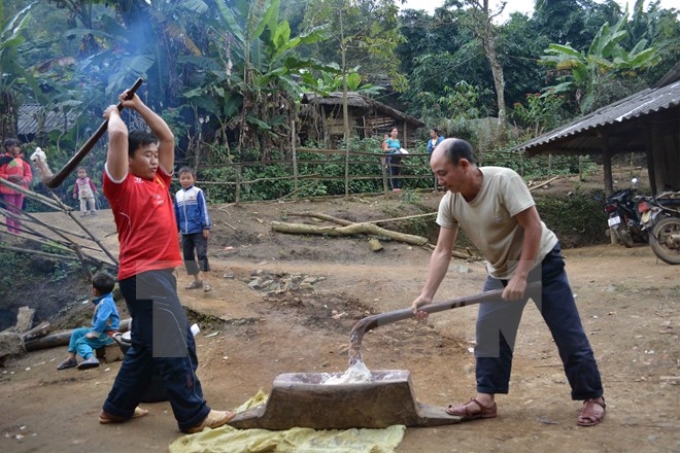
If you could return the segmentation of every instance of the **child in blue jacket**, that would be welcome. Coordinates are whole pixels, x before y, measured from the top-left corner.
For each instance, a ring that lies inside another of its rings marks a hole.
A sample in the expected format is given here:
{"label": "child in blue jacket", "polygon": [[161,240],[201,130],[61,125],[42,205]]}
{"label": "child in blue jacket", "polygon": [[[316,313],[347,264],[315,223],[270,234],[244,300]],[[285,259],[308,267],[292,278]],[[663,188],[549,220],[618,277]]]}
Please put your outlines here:
{"label": "child in blue jacket", "polygon": [[[92,327],[75,329],[72,333],[70,338],[67,359],[60,364],[57,369],[62,370],[76,367],[80,370],[100,366],[99,360],[94,356],[94,350],[113,343],[113,335],[118,332],[120,319],[118,310],[113,298],[112,292],[115,284],[114,278],[106,272],[98,272],[93,276],[92,285],[93,303],[95,307],[92,322]],[[78,364],[76,358],[76,353],[86,360]]]}
{"label": "child in blue jacket", "polygon": [[174,207],[179,231],[181,235],[184,262],[188,274],[194,277],[194,281],[185,288],[192,289],[203,288],[204,292],[210,291],[211,287],[208,281],[208,273],[210,269],[207,254],[208,241],[210,233],[210,219],[204,194],[202,190],[194,185],[195,179],[193,170],[188,167],[182,167],[179,171],[179,181],[182,188],[176,193]]}

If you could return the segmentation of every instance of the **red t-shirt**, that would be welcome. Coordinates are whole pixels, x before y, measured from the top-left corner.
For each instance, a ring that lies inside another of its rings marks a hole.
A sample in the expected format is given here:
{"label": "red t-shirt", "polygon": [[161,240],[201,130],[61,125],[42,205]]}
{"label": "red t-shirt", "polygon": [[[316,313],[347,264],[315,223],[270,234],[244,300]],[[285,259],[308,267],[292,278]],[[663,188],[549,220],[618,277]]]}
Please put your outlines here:
{"label": "red t-shirt", "polygon": [[173,205],[169,190],[171,177],[160,168],[152,180],[144,179],[129,173],[121,183],[113,182],[106,168],[103,178],[103,192],[112,207],[120,244],[118,280],[122,280],[146,271],[174,268],[182,264],[180,252],[178,232]]}

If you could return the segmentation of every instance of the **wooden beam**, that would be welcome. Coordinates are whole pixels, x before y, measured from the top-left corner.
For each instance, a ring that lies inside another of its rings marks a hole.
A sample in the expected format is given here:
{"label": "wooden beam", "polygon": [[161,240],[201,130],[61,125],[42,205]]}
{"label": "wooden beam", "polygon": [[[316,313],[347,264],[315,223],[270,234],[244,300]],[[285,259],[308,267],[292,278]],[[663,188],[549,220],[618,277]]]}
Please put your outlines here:
{"label": "wooden beam", "polygon": [[599,138],[602,144],[602,153],[603,165],[605,192],[605,197],[610,197],[613,193],[612,163],[611,158],[612,155],[608,138],[605,132],[603,130]]}

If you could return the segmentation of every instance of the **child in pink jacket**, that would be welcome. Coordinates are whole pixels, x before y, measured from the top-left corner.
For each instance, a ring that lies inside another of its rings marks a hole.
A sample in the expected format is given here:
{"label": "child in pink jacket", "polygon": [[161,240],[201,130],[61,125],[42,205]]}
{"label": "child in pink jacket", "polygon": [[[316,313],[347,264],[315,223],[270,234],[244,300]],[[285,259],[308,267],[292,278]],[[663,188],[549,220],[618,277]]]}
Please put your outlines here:
{"label": "child in pink jacket", "polygon": [[[0,178],[4,179],[16,185],[26,188],[32,179],[32,171],[30,165],[22,159],[20,144],[18,139],[6,139],[3,144],[3,153],[0,157]],[[4,185],[0,185],[0,195],[2,198],[2,206],[15,216],[7,216],[6,221],[9,233],[19,234],[21,231],[19,218],[24,199],[24,194]]]}
{"label": "child in pink jacket", "polygon": [[73,198],[78,198],[80,202],[81,217],[87,215],[88,207],[91,215],[96,215],[96,203],[95,196],[97,193],[97,189],[93,182],[87,175],[87,170],[83,167],[79,167],[77,173],[78,177],[74,185]]}

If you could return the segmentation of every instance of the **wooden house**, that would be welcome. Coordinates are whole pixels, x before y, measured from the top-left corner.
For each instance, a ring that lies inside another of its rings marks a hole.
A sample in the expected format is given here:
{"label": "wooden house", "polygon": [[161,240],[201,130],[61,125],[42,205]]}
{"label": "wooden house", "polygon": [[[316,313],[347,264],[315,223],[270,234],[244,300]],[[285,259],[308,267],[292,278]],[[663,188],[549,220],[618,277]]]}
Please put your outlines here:
{"label": "wooden house", "polygon": [[[379,102],[355,92],[348,92],[347,99],[350,133],[350,137],[368,138],[372,137],[382,139],[384,134],[389,134],[393,127],[397,127],[402,145],[407,148],[414,146],[416,142],[414,131],[425,126],[422,121]],[[314,93],[308,93],[303,96],[300,116],[301,124],[299,134],[301,142],[314,141],[328,148],[336,148],[338,144],[344,137],[343,92],[332,92],[327,97]]]}

